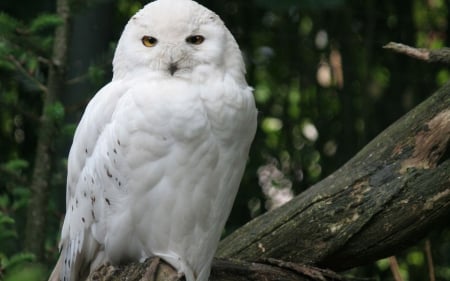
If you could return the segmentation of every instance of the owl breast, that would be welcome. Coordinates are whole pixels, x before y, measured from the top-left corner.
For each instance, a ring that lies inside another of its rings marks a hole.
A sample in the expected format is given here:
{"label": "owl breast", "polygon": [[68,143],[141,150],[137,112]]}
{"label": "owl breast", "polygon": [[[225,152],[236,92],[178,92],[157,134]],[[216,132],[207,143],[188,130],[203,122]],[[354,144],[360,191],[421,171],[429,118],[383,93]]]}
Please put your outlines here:
{"label": "owl breast", "polygon": [[256,125],[256,113],[250,88],[241,88],[225,79],[209,84],[207,89],[201,85],[168,79],[163,81],[135,83],[118,101],[110,122],[105,128],[99,139],[96,159],[102,159],[93,166],[93,173],[109,184],[102,186],[105,204],[105,220],[93,228],[94,235],[104,246],[106,260],[116,263],[129,259],[144,259],[151,256],[160,256],[188,276],[191,269],[194,276],[209,275],[209,267],[226,220],[228,216],[242,176]]}

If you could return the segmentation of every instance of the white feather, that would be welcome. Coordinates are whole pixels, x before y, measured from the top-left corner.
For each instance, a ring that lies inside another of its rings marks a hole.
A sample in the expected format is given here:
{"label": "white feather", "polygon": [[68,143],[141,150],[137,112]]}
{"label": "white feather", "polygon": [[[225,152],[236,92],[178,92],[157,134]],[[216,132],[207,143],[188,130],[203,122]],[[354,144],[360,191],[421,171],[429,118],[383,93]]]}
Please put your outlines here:
{"label": "white feather", "polygon": [[[171,264],[190,281],[207,281],[212,260],[223,228],[232,206],[245,166],[250,146],[256,130],[256,110],[251,88],[245,82],[242,56],[234,39],[217,15],[191,0],[160,0],[148,4],[129,21],[119,42],[114,59],[114,80],[100,90],[90,102],[76,131],[69,156],[67,188],[67,211],[61,235],[61,256],[59,263],[67,261],[60,272],[61,280],[74,281],[84,277],[97,266],[105,262],[118,263],[130,260],[141,260],[153,256],[159,256]],[[158,38],[157,44],[150,48],[143,45],[141,39],[144,35]],[[199,34],[206,39],[199,45],[188,44],[186,37]],[[169,66],[175,62],[177,69],[174,73],[170,73]]]}

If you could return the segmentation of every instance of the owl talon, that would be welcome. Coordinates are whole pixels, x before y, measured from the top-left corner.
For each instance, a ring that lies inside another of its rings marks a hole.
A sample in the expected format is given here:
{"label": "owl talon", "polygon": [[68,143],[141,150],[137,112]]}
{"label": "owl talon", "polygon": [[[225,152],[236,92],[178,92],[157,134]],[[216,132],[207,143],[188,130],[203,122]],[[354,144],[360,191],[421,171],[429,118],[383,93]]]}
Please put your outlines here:
{"label": "owl talon", "polygon": [[160,258],[158,257],[153,257],[155,258],[151,258],[146,270],[146,271],[141,279],[141,280],[152,281],[156,280],[156,275],[158,267],[160,262]]}

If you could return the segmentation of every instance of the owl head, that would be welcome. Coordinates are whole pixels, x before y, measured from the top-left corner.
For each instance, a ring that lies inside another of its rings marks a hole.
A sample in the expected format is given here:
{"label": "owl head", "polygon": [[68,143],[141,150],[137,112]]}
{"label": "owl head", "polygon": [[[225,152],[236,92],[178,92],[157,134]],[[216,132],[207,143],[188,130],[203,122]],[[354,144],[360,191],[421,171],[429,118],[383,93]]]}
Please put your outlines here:
{"label": "owl head", "polygon": [[213,12],[191,0],[157,0],[146,5],[129,20],[122,34],[117,46],[113,62],[113,79],[122,79],[130,75],[134,76],[147,74],[162,76],[169,78],[177,78],[190,79],[200,73],[215,73],[225,75],[232,75],[237,80],[242,80],[245,72],[244,64],[240,50],[235,40],[220,18]]}

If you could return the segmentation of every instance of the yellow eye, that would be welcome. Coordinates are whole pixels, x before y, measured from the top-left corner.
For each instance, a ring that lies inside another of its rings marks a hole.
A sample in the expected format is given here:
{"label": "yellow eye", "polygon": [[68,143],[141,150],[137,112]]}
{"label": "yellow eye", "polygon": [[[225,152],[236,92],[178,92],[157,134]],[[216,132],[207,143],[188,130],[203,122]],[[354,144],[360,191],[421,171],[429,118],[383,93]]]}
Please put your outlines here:
{"label": "yellow eye", "polygon": [[203,36],[199,35],[192,35],[194,36],[190,36],[186,38],[186,42],[190,44],[199,45],[206,39]]}
{"label": "yellow eye", "polygon": [[157,39],[151,36],[143,36],[141,40],[144,46],[148,47],[152,47],[156,45],[158,41]]}

